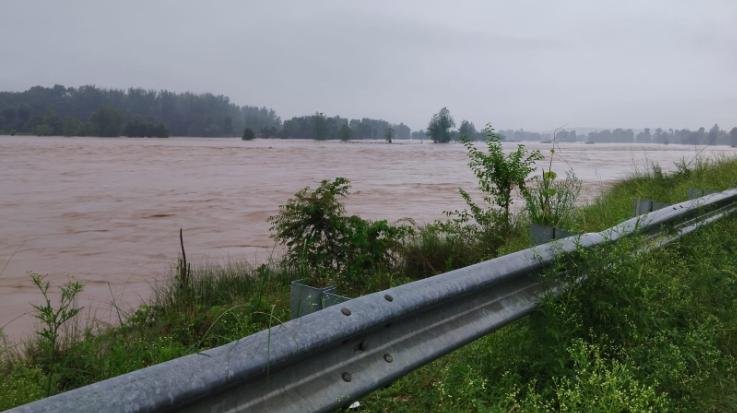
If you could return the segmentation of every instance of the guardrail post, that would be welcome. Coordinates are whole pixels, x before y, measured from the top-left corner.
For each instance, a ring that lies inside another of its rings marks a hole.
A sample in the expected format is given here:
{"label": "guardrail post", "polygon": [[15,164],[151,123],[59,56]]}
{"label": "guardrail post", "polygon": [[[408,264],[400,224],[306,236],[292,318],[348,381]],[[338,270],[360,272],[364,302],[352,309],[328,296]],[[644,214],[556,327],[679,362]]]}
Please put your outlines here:
{"label": "guardrail post", "polygon": [[569,236],[578,235],[564,229],[541,224],[531,223],[529,230],[531,245],[538,245],[546,243],[553,240],[564,238]]}
{"label": "guardrail post", "polygon": [[320,287],[313,287],[302,282],[302,280],[296,280],[291,282],[290,295],[290,316],[292,319],[300,317],[343,302],[349,300],[350,298],[336,294],[336,286]]}
{"label": "guardrail post", "polygon": [[716,191],[711,189],[695,188],[688,188],[687,192],[687,196],[689,200],[691,200],[702,197],[706,195],[712,194],[718,192]]}
{"label": "guardrail post", "polygon": [[634,215],[632,216],[637,216],[651,212],[664,208],[670,205],[670,204],[662,202],[649,199],[635,199],[634,204]]}

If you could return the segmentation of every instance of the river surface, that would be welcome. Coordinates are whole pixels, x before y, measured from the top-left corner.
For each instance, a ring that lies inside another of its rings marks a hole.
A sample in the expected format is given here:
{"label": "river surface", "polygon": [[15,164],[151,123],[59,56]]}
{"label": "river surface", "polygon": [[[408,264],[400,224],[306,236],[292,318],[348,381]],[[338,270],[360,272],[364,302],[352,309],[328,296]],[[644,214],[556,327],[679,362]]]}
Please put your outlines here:
{"label": "river surface", "polygon": [[[463,208],[457,188],[475,188],[462,144],[436,145],[410,140],[389,145],[382,142],[334,142],[184,138],[163,139],[27,137],[0,136],[0,326],[12,342],[29,337],[34,327],[30,304],[41,300],[30,281],[29,272],[43,273],[55,287],[72,277],[85,283],[78,303],[84,306],[83,319],[114,321],[113,305],[129,310],[147,299],[154,284],[167,276],[179,252],[178,230],[182,227],[189,261],[218,263],[238,259],[257,263],[266,260],[275,250],[266,219],[297,190],[340,175],[351,179],[353,191],[348,200],[348,211],[369,218],[413,218],[420,224],[441,217],[442,211]],[[554,169],[561,172],[571,169],[584,181],[583,203],[593,198],[608,185],[656,162],[665,170],[674,170],[674,161],[702,156],[735,155],[737,150],[726,147],[697,147],[681,145],[561,144],[554,157]],[[550,144],[531,143],[529,147],[547,152]]]}

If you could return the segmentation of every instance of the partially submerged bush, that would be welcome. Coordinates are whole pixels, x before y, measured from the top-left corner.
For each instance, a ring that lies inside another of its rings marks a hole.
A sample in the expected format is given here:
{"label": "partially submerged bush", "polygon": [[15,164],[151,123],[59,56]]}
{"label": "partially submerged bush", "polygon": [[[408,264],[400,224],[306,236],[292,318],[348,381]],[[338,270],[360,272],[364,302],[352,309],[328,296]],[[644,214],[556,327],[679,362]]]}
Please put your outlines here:
{"label": "partially submerged bush", "polygon": [[362,282],[358,277],[393,269],[404,238],[411,230],[410,226],[389,224],[386,220],[371,221],[355,216],[347,216],[342,201],[349,193],[349,181],[345,178],[339,177],[331,181],[323,180],[315,190],[307,187],[298,192],[285,204],[281,206],[278,214],[269,218],[274,238],[287,249],[285,258],[287,263],[300,270],[305,277],[318,284],[322,284],[333,281],[339,284],[350,282]]}

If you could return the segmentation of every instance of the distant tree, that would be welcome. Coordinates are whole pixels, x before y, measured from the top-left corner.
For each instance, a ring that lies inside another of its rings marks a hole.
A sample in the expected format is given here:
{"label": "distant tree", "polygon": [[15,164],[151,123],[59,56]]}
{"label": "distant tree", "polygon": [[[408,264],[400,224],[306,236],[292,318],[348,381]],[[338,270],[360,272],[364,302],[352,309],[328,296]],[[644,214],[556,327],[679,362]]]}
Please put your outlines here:
{"label": "distant tree", "polygon": [[427,134],[432,138],[434,143],[446,143],[450,141],[451,137],[450,129],[456,124],[450,114],[449,110],[444,106],[438,113],[433,116],[428,126]]}
{"label": "distant tree", "polygon": [[328,130],[327,126],[327,122],[324,114],[320,112],[316,112],[312,117],[313,127],[313,139],[322,140],[328,138],[327,133]]}
{"label": "distant tree", "polygon": [[53,135],[53,132],[50,126],[44,123],[36,124],[33,130],[33,134],[37,136],[49,136]]}
{"label": "distant tree", "polygon": [[721,134],[721,130],[717,124],[715,124],[709,131],[707,135],[707,142],[705,142],[709,145],[716,145],[719,138]]}
{"label": "distant tree", "polygon": [[652,136],[649,128],[645,128],[643,131],[639,132],[636,136],[636,141],[639,143],[651,143],[652,141]]}
{"label": "distant tree", "polygon": [[242,140],[251,140],[255,138],[255,135],[253,131],[249,128],[245,128],[242,135]]}
{"label": "distant tree", "polygon": [[62,126],[62,136],[85,136],[88,128],[85,123],[75,118],[69,117],[64,119]]}
{"label": "distant tree", "polygon": [[270,126],[272,127],[265,127],[261,128],[260,132],[262,137],[265,138],[270,138],[274,137],[278,135],[278,131],[276,127],[274,126]]}
{"label": "distant tree", "polygon": [[388,143],[392,143],[392,139],[394,135],[394,131],[393,128],[389,127],[391,128],[387,128],[385,132],[385,141]]}
{"label": "distant tree", "polygon": [[347,141],[351,139],[352,135],[352,131],[348,124],[343,124],[340,129],[339,132],[339,139],[342,141]]}
{"label": "distant tree", "polygon": [[733,147],[737,147],[737,127],[733,127],[735,128],[732,128],[729,134],[730,138],[731,144]]}
{"label": "distant tree", "polygon": [[169,136],[169,132],[165,125],[151,121],[134,120],[127,122],[123,129],[123,135],[129,137],[153,137],[166,138]]}
{"label": "distant tree", "polygon": [[554,132],[554,138],[556,142],[577,142],[577,134],[575,130],[560,129],[555,131]]}
{"label": "distant tree", "polygon": [[459,128],[458,133],[461,140],[474,140],[478,138],[478,133],[473,123],[467,120],[463,120]]}
{"label": "distant tree", "polygon": [[425,131],[423,130],[417,130],[419,131],[415,131],[411,132],[411,135],[412,139],[417,139],[422,140],[428,137]]}
{"label": "distant tree", "polygon": [[223,122],[223,133],[227,136],[229,136],[233,134],[233,120],[231,116],[225,116]]}
{"label": "distant tree", "polygon": [[410,138],[411,130],[408,126],[403,123],[400,123],[394,127],[396,137],[400,139],[406,139]]}
{"label": "distant tree", "polygon": [[92,125],[92,131],[95,136],[106,137],[116,137],[120,136],[121,118],[120,113],[114,108],[107,106],[103,106],[96,111],[90,118],[90,122]]}
{"label": "distant tree", "polygon": [[156,123],[154,127],[152,128],[152,132],[151,136],[155,137],[164,138],[168,138],[170,134],[168,129],[164,124],[159,122],[160,123]]}

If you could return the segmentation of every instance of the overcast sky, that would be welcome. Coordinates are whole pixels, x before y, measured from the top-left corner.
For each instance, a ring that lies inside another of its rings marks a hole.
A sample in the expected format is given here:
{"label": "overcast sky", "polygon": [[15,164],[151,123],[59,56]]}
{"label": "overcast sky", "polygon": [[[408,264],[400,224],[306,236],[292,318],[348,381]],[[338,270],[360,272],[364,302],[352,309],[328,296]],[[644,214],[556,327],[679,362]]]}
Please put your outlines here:
{"label": "overcast sky", "polygon": [[236,103],[272,107],[284,118],[318,111],[350,117],[375,117],[409,124],[413,129],[424,128],[431,114],[446,105],[457,120],[470,119],[479,126],[492,121],[497,127],[548,130],[564,124],[574,127],[699,127],[718,123],[723,127],[737,126],[737,1],[622,1],[518,1],[243,1],[117,1],[0,0],[0,90],[23,90],[36,84],[77,86],[87,84],[118,88],[137,87],[226,94]]}

